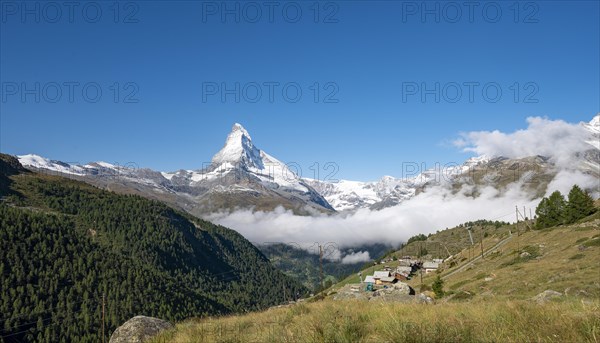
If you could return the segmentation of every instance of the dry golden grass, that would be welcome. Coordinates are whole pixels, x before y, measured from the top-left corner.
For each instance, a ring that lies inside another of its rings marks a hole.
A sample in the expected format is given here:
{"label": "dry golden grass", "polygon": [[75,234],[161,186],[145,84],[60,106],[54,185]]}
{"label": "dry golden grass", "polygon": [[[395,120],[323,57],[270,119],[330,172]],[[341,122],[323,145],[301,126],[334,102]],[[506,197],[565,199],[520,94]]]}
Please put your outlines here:
{"label": "dry golden grass", "polygon": [[485,301],[465,303],[440,303],[431,305],[419,304],[371,303],[364,301],[335,301],[330,299],[318,302],[271,309],[263,312],[228,317],[191,320],[178,324],[175,329],[156,337],[152,342],[177,342],[181,343],[202,342],[562,342],[598,342],[600,338],[600,303],[596,301],[588,302],[573,299],[540,304],[530,301]]}

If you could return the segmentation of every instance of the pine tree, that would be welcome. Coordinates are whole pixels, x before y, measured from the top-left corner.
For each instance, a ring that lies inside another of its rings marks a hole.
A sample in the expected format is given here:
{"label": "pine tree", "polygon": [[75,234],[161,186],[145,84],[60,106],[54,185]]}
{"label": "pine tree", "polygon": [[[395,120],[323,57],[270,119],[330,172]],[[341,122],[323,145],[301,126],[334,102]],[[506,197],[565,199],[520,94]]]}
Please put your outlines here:
{"label": "pine tree", "polygon": [[548,198],[544,197],[540,202],[537,207],[535,212],[537,217],[536,224],[536,228],[540,229],[545,228],[550,226],[548,222],[549,205],[549,201]]}
{"label": "pine tree", "polygon": [[566,202],[563,195],[558,191],[556,191],[551,194],[549,198],[543,198],[542,200],[536,209],[537,220],[536,225],[538,229],[550,227],[560,225],[565,223],[565,214]]}
{"label": "pine tree", "polygon": [[568,197],[568,202],[565,211],[565,219],[567,223],[573,223],[580,219],[585,217],[595,212],[594,202],[590,195],[582,190],[578,185],[574,185],[570,191]]}

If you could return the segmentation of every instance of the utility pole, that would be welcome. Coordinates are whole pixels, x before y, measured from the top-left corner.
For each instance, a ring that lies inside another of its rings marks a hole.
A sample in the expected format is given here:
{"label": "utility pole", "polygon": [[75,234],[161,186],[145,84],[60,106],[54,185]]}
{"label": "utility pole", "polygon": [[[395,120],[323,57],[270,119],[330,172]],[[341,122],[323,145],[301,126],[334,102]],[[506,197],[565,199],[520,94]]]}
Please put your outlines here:
{"label": "utility pole", "polygon": [[474,257],[472,249],[473,249],[474,242],[472,234],[472,226],[470,226],[466,228],[468,232],[471,245],[468,247],[469,251],[469,260],[470,260]]}
{"label": "utility pole", "polygon": [[105,341],[105,295],[103,292],[102,297],[102,342],[104,343]]}
{"label": "utility pole", "polygon": [[484,258],[483,241],[483,226],[482,228],[482,232],[480,234],[480,239],[481,253],[481,257],[483,261]]}
{"label": "utility pole", "polygon": [[518,227],[519,221],[519,215],[518,206],[515,206],[516,212],[516,221],[517,239],[517,251],[520,251],[519,240],[520,233],[519,230],[519,225]]}
{"label": "utility pole", "polygon": [[471,244],[472,246],[474,243],[471,231],[472,229],[472,227],[468,227],[467,230],[468,231]]}
{"label": "utility pole", "polygon": [[452,256],[452,255],[445,244],[441,243],[440,243],[445,249],[448,255],[448,257]]}
{"label": "utility pole", "polygon": [[319,243],[320,268],[320,279],[321,291],[323,291],[324,284],[323,283],[323,252],[322,247]]}
{"label": "utility pole", "polygon": [[529,207],[530,217],[529,219],[532,220],[533,218],[532,213],[532,209],[530,208]]}

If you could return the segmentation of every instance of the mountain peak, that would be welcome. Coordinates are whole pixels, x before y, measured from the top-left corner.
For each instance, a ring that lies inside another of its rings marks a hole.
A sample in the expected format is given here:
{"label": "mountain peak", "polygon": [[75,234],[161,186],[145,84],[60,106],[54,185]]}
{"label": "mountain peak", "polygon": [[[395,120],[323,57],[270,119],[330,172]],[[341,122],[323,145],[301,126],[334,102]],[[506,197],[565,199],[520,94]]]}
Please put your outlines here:
{"label": "mountain peak", "polygon": [[590,126],[594,126],[596,127],[600,126],[600,113],[599,113],[588,123]]}
{"label": "mountain peak", "polygon": [[232,128],[230,134],[230,135],[237,132],[241,133],[241,135],[246,136],[250,141],[251,139],[251,138],[248,132],[241,124],[237,123],[235,123]]}
{"label": "mountain peak", "polygon": [[235,123],[227,137],[224,147],[219,152],[213,156],[212,161],[213,165],[220,165],[227,163],[234,165],[240,165],[250,167],[263,168],[263,164],[261,156],[261,151],[253,145],[251,138],[247,130],[240,123]]}
{"label": "mountain peak", "polygon": [[580,124],[597,139],[594,140],[597,142],[591,143],[596,146],[598,145],[597,140],[599,134],[600,136],[600,113],[598,113],[589,123],[583,122]]}

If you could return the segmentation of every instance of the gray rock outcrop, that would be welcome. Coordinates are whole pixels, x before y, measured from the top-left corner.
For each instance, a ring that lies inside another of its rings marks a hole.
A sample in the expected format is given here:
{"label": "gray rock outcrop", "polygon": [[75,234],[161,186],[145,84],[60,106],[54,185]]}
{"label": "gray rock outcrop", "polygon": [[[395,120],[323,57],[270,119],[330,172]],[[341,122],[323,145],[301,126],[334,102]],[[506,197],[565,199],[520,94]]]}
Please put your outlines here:
{"label": "gray rock outcrop", "polygon": [[172,324],[166,321],[156,318],[144,316],[136,316],[126,322],[115,330],[111,336],[109,343],[142,343],[155,336],[162,331],[174,328]]}
{"label": "gray rock outcrop", "polygon": [[545,290],[545,291],[533,297],[532,300],[537,302],[540,303],[544,303],[554,298],[562,297],[562,293],[552,290]]}

